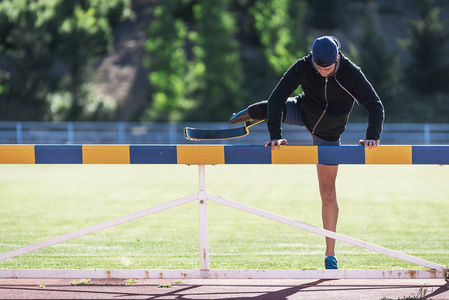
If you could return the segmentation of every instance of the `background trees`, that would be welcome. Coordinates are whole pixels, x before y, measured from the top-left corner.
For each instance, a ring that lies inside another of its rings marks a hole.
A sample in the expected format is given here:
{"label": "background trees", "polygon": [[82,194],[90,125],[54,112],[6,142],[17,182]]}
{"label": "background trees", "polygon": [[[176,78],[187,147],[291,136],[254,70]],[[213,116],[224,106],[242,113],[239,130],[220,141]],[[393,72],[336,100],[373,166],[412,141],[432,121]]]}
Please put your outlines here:
{"label": "background trees", "polygon": [[184,77],[188,71],[186,52],[185,48],[187,36],[187,28],[183,21],[177,18],[175,14],[179,7],[177,0],[168,0],[163,2],[155,9],[154,13],[155,19],[147,31],[148,40],[145,44],[145,48],[148,53],[144,60],[145,66],[151,69],[148,79],[154,88],[151,106],[147,107],[142,116],[142,120],[146,121],[157,120],[162,120],[175,121],[180,119],[180,115],[184,110],[188,109],[187,100],[186,84]]}
{"label": "background trees", "polygon": [[408,19],[407,21],[412,37],[399,41],[410,56],[410,60],[403,65],[404,74],[404,84],[410,89],[405,93],[405,97],[411,99],[411,104],[406,111],[409,115],[413,115],[415,120],[423,122],[427,120],[432,120],[438,122],[448,122],[449,104],[449,87],[446,73],[449,68],[449,60],[447,59],[449,35],[448,27],[449,23],[441,17],[441,8],[432,6],[428,1],[420,1],[419,12],[419,18],[415,19]]}
{"label": "background trees", "polygon": [[92,95],[88,85],[93,71],[93,63],[111,50],[111,25],[116,24],[129,13],[129,0],[112,1],[104,0],[98,1],[88,0],[82,1],[60,0],[37,1],[17,0],[6,0],[0,3],[0,84],[2,88],[0,95],[0,118],[22,120],[66,120],[101,119],[111,117],[114,111],[106,109],[108,105],[105,100]]}
{"label": "background trees", "polygon": [[193,54],[193,61],[195,72],[194,76],[197,81],[196,89],[191,92],[195,99],[197,104],[193,112],[189,115],[189,119],[201,121],[214,120],[222,120],[228,116],[234,111],[243,105],[242,99],[243,89],[241,83],[243,79],[243,75],[240,63],[239,48],[239,44],[235,37],[237,33],[236,23],[233,16],[227,9],[230,1],[228,0],[218,0],[214,1],[204,0],[200,0],[193,7],[194,25],[194,31],[191,35],[193,44],[192,50]]}
{"label": "background trees", "polygon": [[[388,122],[446,122],[449,109],[449,93],[445,72],[449,65],[447,56],[449,36],[447,22],[449,3],[445,1],[401,0],[396,1],[370,0],[313,1],[307,0],[174,0],[154,1],[140,0],[152,13],[143,21],[146,39],[143,63],[151,87],[143,104],[132,116],[132,121],[226,121],[232,113],[251,103],[267,98],[281,76],[295,61],[308,53],[314,38],[321,35],[335,35],[342,41],[344,54],[360,66],[385,103]],[[115,100],[95,92],[93,78],[98,64],[118,47],[113,38],[116,31],[126,34],[126,22],[132,22],[134,0],[5,0],[0,3],[0,120],[116,120]],[[351,121],[364,121],[364,110],[356,107]]]}

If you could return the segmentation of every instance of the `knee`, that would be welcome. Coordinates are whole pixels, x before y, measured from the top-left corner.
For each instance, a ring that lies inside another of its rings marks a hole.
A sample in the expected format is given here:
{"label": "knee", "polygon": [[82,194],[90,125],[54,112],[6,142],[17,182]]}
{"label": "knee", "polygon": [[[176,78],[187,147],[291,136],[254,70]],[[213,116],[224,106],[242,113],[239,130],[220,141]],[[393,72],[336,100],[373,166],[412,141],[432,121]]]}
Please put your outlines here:
{"label": "knee", "polygon": [[334,205],[337,201],[336,193],[336,189],[335,184],[327,184],[320,186],[320,190],[322,201],[324,205]]}
{"label": "knee", "polygon": [[248,107],[248,112],[251,118],[254,119],[266,119],[267,117],[267,105],[268,101],[266,100],[265,100],[253,104],[249,106]]}

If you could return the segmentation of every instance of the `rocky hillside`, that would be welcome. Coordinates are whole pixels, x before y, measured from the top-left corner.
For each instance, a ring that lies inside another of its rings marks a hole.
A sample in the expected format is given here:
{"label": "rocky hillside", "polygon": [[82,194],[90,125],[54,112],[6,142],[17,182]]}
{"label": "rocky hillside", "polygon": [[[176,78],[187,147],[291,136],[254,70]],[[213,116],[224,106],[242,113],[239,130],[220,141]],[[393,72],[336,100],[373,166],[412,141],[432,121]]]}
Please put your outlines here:
{"label": "rocky hillside", "polygon": [[139,108],[143,106],[150,94],[151,88],[147,79],[148,70],[143,67],[144,45],[146,40],[145,29],[149,24],[152,17],[152,12],[157,2],[156,0],[132,0],[132,7],[134,14],[133,20],[117,26],[114,30],[114,52],[102,60],[99,65],[97,71],[97,75],[95,79],[97,92],[101,94],[109,97],[117,103],[118,111],[118,120],[125,121],[132,120],[135,113]]}

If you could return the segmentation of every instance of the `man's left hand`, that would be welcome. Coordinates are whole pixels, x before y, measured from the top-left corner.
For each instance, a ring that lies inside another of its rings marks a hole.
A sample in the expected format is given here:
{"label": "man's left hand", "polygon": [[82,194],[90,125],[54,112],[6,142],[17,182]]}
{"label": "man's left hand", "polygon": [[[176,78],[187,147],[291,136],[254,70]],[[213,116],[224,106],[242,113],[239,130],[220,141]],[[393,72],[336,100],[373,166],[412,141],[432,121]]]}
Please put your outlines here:
{"label": "man's left hand", "polygon": [[369,149],[377,147],[379,144],[379,140],[372,140],[366,139],[368,140],[359,140],[360,145],[367,147],[369,147]]}

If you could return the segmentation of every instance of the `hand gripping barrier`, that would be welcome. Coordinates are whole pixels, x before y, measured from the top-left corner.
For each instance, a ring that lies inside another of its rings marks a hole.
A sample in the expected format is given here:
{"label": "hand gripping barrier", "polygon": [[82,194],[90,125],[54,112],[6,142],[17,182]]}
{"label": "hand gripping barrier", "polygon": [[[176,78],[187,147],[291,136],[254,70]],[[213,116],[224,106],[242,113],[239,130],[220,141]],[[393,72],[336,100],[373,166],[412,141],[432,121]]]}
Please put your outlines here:
{"label": "hand gripping barrier", "polygon": [[[0,254],[0,261],[43,248],[146,216],[193,201],[198,201],[199,207],[201,270],[70,270],[0,269],[0,278],[168,278],[172,279],[181,278],[242,278],[278,278],[340,279],[345,278],[401,279],[416,278],[424,279],[441,278],[448,280],[449,276],[448,267],[392,250],[278,215],[253,207],[208,193],[205,188],[205,165],[224,164],[437,164],[441,165],[449,164],[449,146],[379,146],[374,149],[358,146],[283,146],[273,151],[262,146],[233,145],[73,145],[0,145],[0,164],[183,164],[199,166],[199,189],[197,193],[109,221],[15,250]],[[249,270],[209,270],[209,259],[207,219],[207,200],[221,204],[314,233],[428,268],[416,270]]]}

